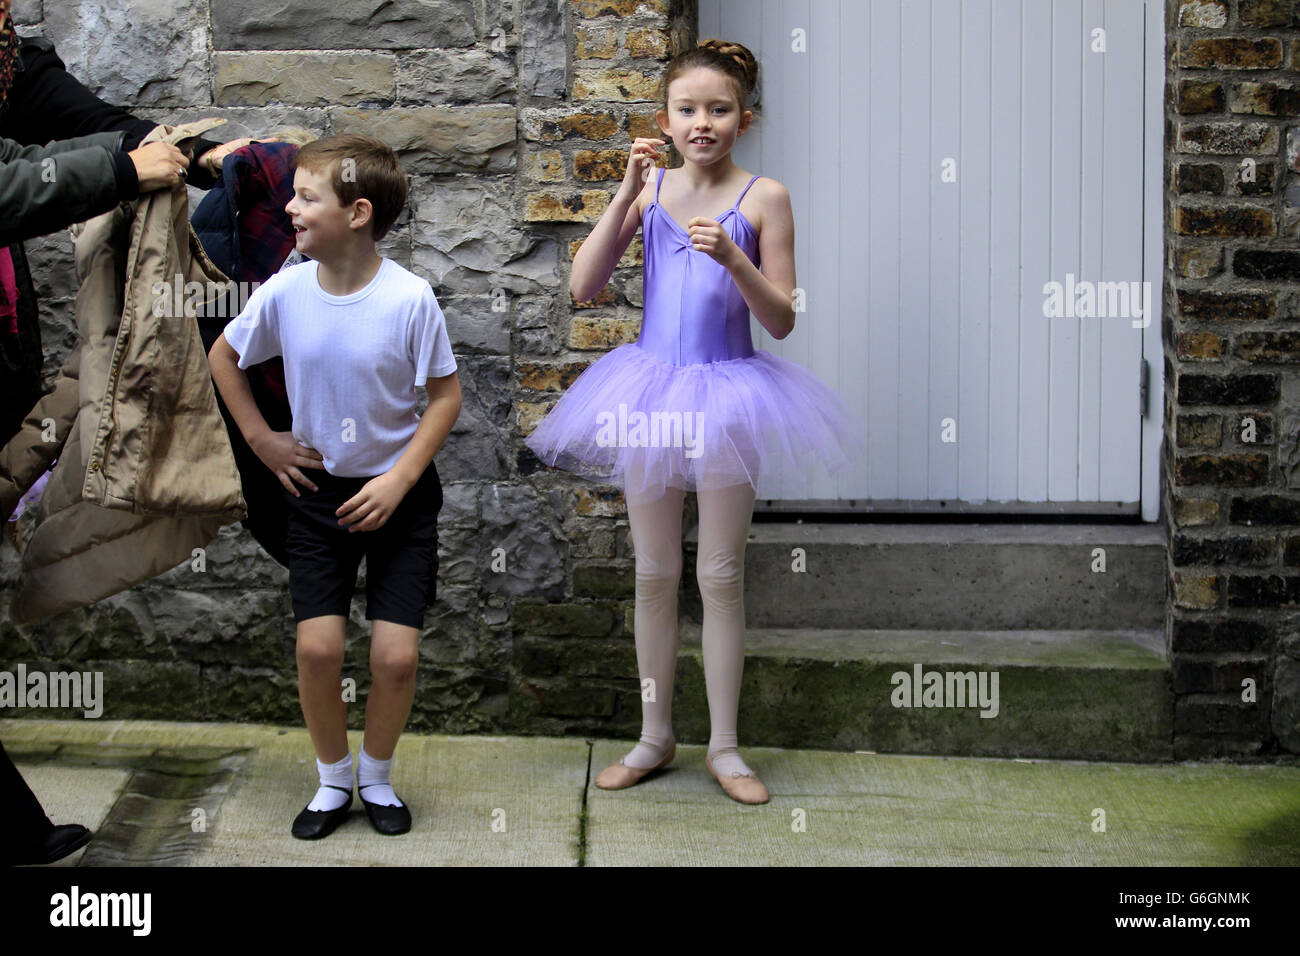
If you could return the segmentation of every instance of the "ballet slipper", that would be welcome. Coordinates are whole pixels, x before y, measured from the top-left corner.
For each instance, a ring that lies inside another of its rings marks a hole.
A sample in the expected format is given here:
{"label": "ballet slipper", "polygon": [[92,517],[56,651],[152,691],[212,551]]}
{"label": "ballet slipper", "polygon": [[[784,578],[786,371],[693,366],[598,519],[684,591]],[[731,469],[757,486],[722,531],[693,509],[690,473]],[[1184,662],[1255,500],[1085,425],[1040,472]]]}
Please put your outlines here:
{"label": "ballet slipper", "polygon": [[623,757],[603,770],[594,780],[595,785],[600,788],[614,790],[628,787],[636,783],[649,773],[667,766],[675,756],[675,741],[669,745],[664,758],[652,767],[644,769],[630,767],[623,763]]}
{"label": "ballet slipper", "polygon": [[728,796],[739,802],[747,804],[763,804],[769,801],[769,794],[764,784],[752,771],[746,775],[735,772],[728,777],[721,777],[714,768],[711,758],[713,754],[706,754],[706,765]]}

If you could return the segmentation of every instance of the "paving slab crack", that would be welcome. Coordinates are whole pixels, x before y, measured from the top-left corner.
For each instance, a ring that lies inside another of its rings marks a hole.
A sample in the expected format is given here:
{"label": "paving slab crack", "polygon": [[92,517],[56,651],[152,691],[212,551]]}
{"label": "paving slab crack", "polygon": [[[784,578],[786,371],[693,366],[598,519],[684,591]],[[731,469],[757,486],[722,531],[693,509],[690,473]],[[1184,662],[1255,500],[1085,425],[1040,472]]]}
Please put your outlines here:
{"label": "paving slab crack", "polygon": [[62,766],[122,767],[131,773],[78,864],[82,866],[120,866],[187,865],[198,849],[208,844],[223,801],[237,775],[254,751],[250,748],[193,747],[152,749],[101,744],[92,746],[63,745],[51,758]]}
{"label": "paving slab crack", "polygon": [[587,739],[587,763],[583,789],[579,825],[578,866],[585,867],[586,840],[586,833],[588,817],[587,810],[587,802],[588,792],[592,783],[591,771],[594,742]]}

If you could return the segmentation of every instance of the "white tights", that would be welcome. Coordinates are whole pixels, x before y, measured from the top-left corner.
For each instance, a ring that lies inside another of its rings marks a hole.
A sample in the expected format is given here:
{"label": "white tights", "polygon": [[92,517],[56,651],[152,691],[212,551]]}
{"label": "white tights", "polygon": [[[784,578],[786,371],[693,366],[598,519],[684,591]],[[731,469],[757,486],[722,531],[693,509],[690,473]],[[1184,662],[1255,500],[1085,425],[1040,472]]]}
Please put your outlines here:
{"label": "white tights", "polygon": [[[698,491],[699,535],[697,574],[703,605],[703,655],[711,728],[709,753],[719,775],[750,774],[737,750],[737,715],[744,658],[743,645],[745,622],[743,599],[744,552],[755,499],[754,487],[746,483],[718,489]],[[671,708],[678,643],[677,590],[682,568],[681,521],[685,491],[669,487],[664,495],[655,499],[632,493],[626,496],[636,567],[634,626],[638,665],[643,687],[643,721],[640,741],[623,760],[628,767],[646,769],[660,762],[673,740]],[[646,678],[654,680],[647,689]]]}

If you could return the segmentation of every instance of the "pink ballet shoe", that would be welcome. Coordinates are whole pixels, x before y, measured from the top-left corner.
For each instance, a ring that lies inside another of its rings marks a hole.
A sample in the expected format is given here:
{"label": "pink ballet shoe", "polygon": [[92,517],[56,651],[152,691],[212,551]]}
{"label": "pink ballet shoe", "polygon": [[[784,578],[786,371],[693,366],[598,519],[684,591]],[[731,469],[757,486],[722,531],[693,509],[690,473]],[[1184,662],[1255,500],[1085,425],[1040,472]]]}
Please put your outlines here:
{"label": "pink ballet shoe", "polygon": [[763,804],[769,801],[769,794],[764,784],[752,771],[748,774],[733,773],[728,777],[721,777],[712,765],[712,754],[706,754],[706,765],[728,796],[739,802],[747,804]]}
{"label": "pink ballet shoe", "polygon": [[644,769],[630,767],[623,763],[623,757],[603,770],[594,780],[595,785],[600,788],[613,790],[626,788],[636,783],[652,771],[661,769],[669,764],[675,756],[675,741],[669,745],[668,750],[662,760],[652,767]]}

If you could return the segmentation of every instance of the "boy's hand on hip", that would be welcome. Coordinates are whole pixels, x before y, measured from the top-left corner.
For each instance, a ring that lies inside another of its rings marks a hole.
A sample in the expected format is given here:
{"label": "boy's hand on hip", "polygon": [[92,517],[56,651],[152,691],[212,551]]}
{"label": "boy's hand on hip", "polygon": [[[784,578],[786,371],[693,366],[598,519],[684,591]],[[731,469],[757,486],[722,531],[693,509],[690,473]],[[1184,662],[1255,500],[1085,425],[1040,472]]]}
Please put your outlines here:
{"label": "boy's hand on hip", "polygon": [[300,497],[294,481],[314,491],[319,490],[315,484],[302,474],[300,467],[322,468],[323,456],[317,451],[297,441],[291,431],[277,432],[268,431],[250,443],[250,447],[262,462],[275,473],[281,484],[295,496]]}
{"label": "boy's hand on hip", "polygon": [[350,532],[369,531],[376,530],[386,523],[412,486],[390,470],[370,480],[335,512],[340,518],[339,524],[347,527]]}

